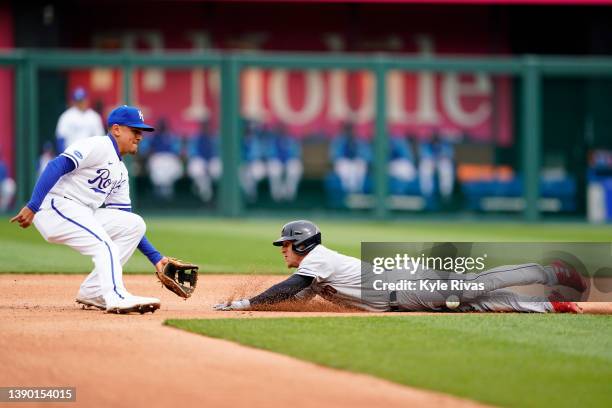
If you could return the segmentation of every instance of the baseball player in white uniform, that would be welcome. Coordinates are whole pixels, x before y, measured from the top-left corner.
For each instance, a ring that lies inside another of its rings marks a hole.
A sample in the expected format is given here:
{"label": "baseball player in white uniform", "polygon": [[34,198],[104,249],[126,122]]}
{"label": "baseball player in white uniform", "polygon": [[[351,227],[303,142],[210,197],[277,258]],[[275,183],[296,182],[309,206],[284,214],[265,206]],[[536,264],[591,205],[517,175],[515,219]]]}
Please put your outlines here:
{"label": "baseball player in white uniform", "polygon": [[297,268],[293,275],[254,297],[215,305],[215,310],[244,310],[263,305],[270,305],[284,301],[307,300],[317,295],[335,303],[373,312],[402,311],[447,311],[451,310],[488,312],[505,311],[528,312],[558,312],[581,313],[579,306],[573,302],[550,300],[546,298],[522,295],[503,288],[540,283],[548,286],[565,285],[581,292],[586,289],[586,283],[576,270],[561,261],[555,261],[549,266],[542,266],[534,263],[499,267],[476,274],[443,273],[422,268],[413,276],[413,280],[439,280],[443,275],[445,280],[467,281],[474,285],[471,289],[451,293],[457,296],[457,304],[450,307],[448,301],[449,291],[434,292],[422,289],[417,285],[415,290],[375,290],[371,280],[379,276],[361,269],[372,267],[359,259],[341,254],[327,248],[321,244],[321,233],[317,226],[310,221],[301,220],[291,222],[283,226],[280,238],[272,243],[280,248],[288,268]]}
{"label": "baseball player in white uniform", "polygon": [[143,131],[154,131],[152,127],[144,123],[143,115],[137,108],[123,105],[112,111],[108,120],[108,135],[78,140],[48,164],[36,183],[31,199],[11,221],[16,221],[25,229],[33,223],[46,241],[66,245],[93,259],[94,268],[81,285],[75,300],[79,303],[112,312],[121,313],[154,311],[160,307],[160,300],[156,298],[135,296],[129,293],[123,283],[122,268],[137,247],[148,257],[159,272],[168,261],[148,241],[144,235],[146,227],[142,218],[131,212],[128,172],[123,160],[124,154],[136,154]]}
{"label": "baseball player in white uniform", "polygon": [[89,107],[87,93],[83,88],[79,87],[74,90],[72,97],[73,105],[61,114],[58,120],[56,131],[57,143],[57,151],[62,152],[69,146],[81,139],[104,134],[103,123],[99,114]]}

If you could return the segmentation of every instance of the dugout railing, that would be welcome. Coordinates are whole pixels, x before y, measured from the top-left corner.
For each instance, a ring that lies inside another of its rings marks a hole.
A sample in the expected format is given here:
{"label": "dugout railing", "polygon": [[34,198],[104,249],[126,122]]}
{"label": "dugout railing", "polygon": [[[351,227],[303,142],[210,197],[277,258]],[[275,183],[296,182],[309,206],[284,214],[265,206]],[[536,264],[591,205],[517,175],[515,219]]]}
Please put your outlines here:
{"label": "dugout railing", "polygon": [[521,139],[520,161],[524,188],[523,192],[525,204],[522,214],[525,221],[535,221],[541,217],[538,205],[542,142],[542,79],[546,77],[607,78],[612,77],[612,58],[596,57],[552,57],[532,56],[488,58],[447,57],[441,58],[430,56],[409,57],[380,54],[367,55],[310,53],[306,54],[225,52],[193,53],[189,52],[139,53],[128,52],[112,53],[65,51],[16,50],[0,54],[0,67],[14,69],[16,174],[19,185],[17,200],[18,205],[26,201],[35,181],[36,173],[30,164],[36,161],[37,151],[39,86],[38,71],[45,69],[63,69],[97,67],[111,67],[121,70],[122,76],[123,103],[130,103],[134,70],[142,67],[172,68],[217,67],[220,72],[220,111],[221,156],[224,167],[220,188],[218,212],[225,216],[236,217],[244,213],[244,204],[238,177],[238,165],[240,161],[240,72],[247,67],[298,69],[330,69],[369,70],[375,76],[374,190],[375,204],[372,210],[374,217],[383,219],[388,217],[386,157],[389,149],[386,125],[387,102],[385,80],[389,70],[452,72],[478,72],[503,75],[513,75],[521,80],[520,105],[521,127],[518,132]]}

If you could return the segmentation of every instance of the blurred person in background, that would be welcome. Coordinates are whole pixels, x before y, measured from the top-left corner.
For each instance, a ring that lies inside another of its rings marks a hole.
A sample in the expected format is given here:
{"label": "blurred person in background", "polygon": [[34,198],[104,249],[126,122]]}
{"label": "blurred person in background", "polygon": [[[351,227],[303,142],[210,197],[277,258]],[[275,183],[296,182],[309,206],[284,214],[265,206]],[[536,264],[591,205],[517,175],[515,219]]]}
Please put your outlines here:
{"label": "blurred person in background", "polygon": [[453,194],[455,172],[454,165],[454,148],[451,142],[443,138],[438,132],[434,132],[431,136],[429,140],[422,141],[419,146],[419,181],[422,194],[427,197],[434,195],[436,174],[437,172],[438,186],[439,192],[444,200],[449,200]]}
{"label": "blurred person in background", "polygon": [[212,183],[217,181],[220,177],[222,172],[222,164],[219,156],[218,137],[212,133],[209,121],[203,121],[197,135],[189,140],[187,144],[187,154],[188,158],[187,171],[188,176],[192,179],[196,193],[205,202],[210,201],[213,197],[213,192]]}
{"label": "blurred person in background", "polygon": [[267,169],[269,177],[270,189],[271,195],[274,201],[278,202],[287,201],[293,201],[296,197],[297,189],[303,173],[303,165],[301,159],[301,146],[297,140],[287,133],[285,126],[278,124],[272,128],[268,135],[267,146]]}
{"label": "blurred person in background", "polygon": [[[390,155],[388,168],[389,174],[392,178],[399,182],[398,184],[400,187],[415,180],[417,175],[415,164],[414,152],[412,146],[412,140],[415,138],[408,133],[404,136],[390,137]],[[392,191],[394,193],[399,194],[403,191]]]}
{"label": "blurred person in background", "polygon": [[77,87],[72,94],[72,106],[62,113],[58,120],[56,131],[56,136],[57,140],[56,149],[58,152],[62,152],[69,146],[78,140],[93,136],[101,136],[106,134],[100,115],[95,111],[89,107],[89,102],[87,93],[83,87]]}
{"label": "blurred person in background", "polygon": [[141,145],[142,152],[147,158],[147,167],[150,179],[153,185],[155,195],[160,198],[167,200],[171,200],[174,196],[174,183],[184,175],[183,164],[180,157],[181,145],[180,141],[168,128],[167,122],[164,118],[160,118],[156,123],[154,136],[142,140]]}
{"label": "blurred person in background", "polygon": [[10,177],[9,172],[8,166],[4,160],[1,145],[0,147],[0,212],[4,212],[8,210],[11,205],[14,196],[16,191],[16,184],[14,180]]}
{"label": "blurred person in background", "polygon": [[343,189],[345,193],[363,193],[365,178],[367,174],[368,166],[372,159],[372,153],[371,148],[368,142],[359,138],[355,135],[352,123],[347,123],[340,134],[335,137],[330,146],[330,159],[332,162],[334,171],[339,178]]}
{"label": "blurred person in background", "polygon": [[253,120],[245,120],[245,133],[242,139],[241,153],[242,157],[242,163],[240,171],[240,179],[242,188],[248,201],[253,202],[257,200],[257,191],[258,183],[265,178],[266,174],[265,157],[265,148],[263,138],[263,129],[262,125]]}
{"label": "blurred person in background", "polygon": [[48,163],[56,157],[52,142],[47,141],[43,145],[41,154],[39,158],[38,167],[38,176],[40,176],[46,167]]}

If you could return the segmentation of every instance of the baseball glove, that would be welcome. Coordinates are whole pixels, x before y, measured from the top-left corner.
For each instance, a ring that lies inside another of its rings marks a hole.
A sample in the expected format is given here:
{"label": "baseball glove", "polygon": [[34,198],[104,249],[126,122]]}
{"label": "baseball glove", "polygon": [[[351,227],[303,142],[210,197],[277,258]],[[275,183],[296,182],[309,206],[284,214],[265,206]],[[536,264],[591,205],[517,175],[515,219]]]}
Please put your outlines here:
{"label": "baseball glove", "polygon": [[156,272],[158,278],[162,284],[162,285],[179,296],[186,299],[190,297],[196,288],[198,275],[198,265],[187,263],[175,258],[168,257],[168,262],[164,267],[162,273]]}

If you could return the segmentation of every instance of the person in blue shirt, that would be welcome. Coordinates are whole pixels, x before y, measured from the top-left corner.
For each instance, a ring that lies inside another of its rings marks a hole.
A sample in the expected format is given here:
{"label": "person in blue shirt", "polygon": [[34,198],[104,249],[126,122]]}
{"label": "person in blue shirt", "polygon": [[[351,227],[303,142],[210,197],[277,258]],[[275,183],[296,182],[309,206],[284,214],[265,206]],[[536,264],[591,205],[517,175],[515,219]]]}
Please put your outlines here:
{"label": "person in blue shirt", "polygon": [[222,171],[222,164],[219,157],[218,138],[213,132],[209,121],[203,121],[197,135],[189,140],[187,144],[187,154],[188,158],[187,169],[187,173],[194,183],[195,190],[202,201],[207,202],[213,198],[213,192],[212,183],[220,178]]}
{"label": "person in blue shirt", "polygon": [[269,177],[270,189],[273,200],[277,202],[288,201],[293,201],[296,197],[298,186],[303,173],[303,165],[301,159],[301,147],[299,142],[287,132],[286,127],[279,123],[268,132],[267,145],[267,169]]}
{"label": "person in blue shirt", "polygon": [[340,134],[333,140],[330,146],[330,159],[333,165],[334,171],[340,179],[342,187],[345,193],[363,193],[364,189],[364,182],[372,156],[370,144],[366,141],[357,137],[352,124],[347,123]]}
{"label": "person in blue shirt", "polygon": [[0,149],[0,212],[4,212],[8,210],[11,204],[16,191],[16,183],[10,176],[8,167],[4,160],[3,160],[1,147]]}
{"label": "person in blue shirt", "polygon": [[411,144],[412,137],[409,133],[404,136],[390,137],[390,154],[388,167],[390,176],[404,183],[413,181],[416,177],[416,173],[414,153]]}
{"label": "person in blue shirt", "polygon": [[452,196],[454,184],[455,169],[454,168],[454,149],[452,144],[437,133],[433,133],[429,141],[421,142],[419,146],[419,179],[421,191],[424,196],[432,196],[434,192],[434,187],[435,173],[438,172],[439,192],[444,199],[448,199]]}
{"label": "person in blue shirt", "polygon": [[39,156],[38,165],[38,177],[42,174],[46,167],[48,163],[56,157],[55,151],[51,142],[48,141],[43,144],[42,151],[41,155]]}
{"label": "person in blue shirt", "polygon": [[170,131],[166,120],[162,118],[157,121],[156,130],[153,136],[144,140],[143,152],[148,158],[147,163],[150,179],[154,187],[154,191],[157,196],[163,199],[169,200],[173,198],[174,194],[174,183],[183,176],[183,164],[180,157],[181,145],[181,141]]}
{"label": "person in blue shirt", "polygon": [[97,112],[89,107],[89,99],[86,90],[81,87],[77,87],[72,94],[72,106],[69,108],[59,117],[56,129],[57,147],[57,152],[62,152],[73,143],[81,139],[96,136],[104,135],[105,133],[101,117]]}
{"label": "person in blue shirt", "polygon": [[241,154],[242,162],[240,170],[240,179],[242,188],[248,201],[253,202],[257,200],[257,185],[266,177],[265,152],[265,147],[263,139],[263,126],[259,123],[253,120],[245,120],[245,132],[242,139],[241,150]]}

